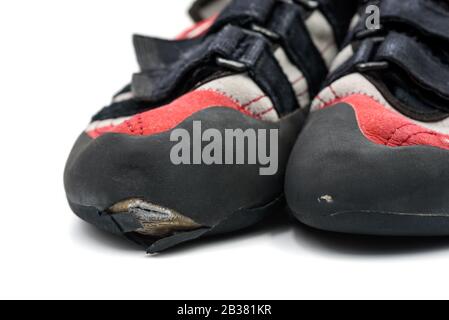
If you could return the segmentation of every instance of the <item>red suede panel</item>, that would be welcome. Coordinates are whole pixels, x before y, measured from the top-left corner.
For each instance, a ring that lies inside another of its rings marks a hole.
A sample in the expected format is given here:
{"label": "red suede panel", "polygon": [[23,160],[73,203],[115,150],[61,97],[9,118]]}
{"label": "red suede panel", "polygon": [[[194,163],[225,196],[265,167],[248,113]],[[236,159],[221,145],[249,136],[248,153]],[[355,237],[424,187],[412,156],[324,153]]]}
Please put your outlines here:
{"label": "red suede panel", "polygon": [[387,109],[381,104],[369,96],[361,94],[357,94],[342,98],[327,105],[324,108],[334,105],[341,102],[351,105],[355,110],[359,126],[363,134],[371,141],[375,143],[392,147],[397,147],[421,145],[432,146],[444,149],[449,150],[449,135],[442,134],[423,127],[416,124],[404,116]]}
{"label": "red suede panel", "polygon": [[130,135],[150,135],[165,132],[174,128],[193,114],[205,109],[212,107],[225,107],[234,109],[250,116],[252,115],[235,101],[228,97],[218,92],[209,90],[196,90],[181,97],[170,104],[156,109],[151,110],[135,116],[129,120],[116,127],[107,127],[88,132],[92,138],[96,138],[106,133],[120,133]]}
{"label": "red suede panel", "polygon": [[93,139],[95,139],[108,132],[112,132],[110,131],[114,130],[115,126],[111,125],[105,127],[96,129],[91,131],[88,131],[87,134]]}

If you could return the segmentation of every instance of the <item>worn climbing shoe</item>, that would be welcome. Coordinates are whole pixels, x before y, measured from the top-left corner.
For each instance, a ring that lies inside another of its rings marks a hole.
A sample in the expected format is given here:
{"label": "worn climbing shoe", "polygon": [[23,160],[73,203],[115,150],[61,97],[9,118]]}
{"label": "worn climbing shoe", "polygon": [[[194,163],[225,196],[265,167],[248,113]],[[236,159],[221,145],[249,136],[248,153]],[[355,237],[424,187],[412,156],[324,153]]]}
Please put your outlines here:
{"label": "worn climbing shoe", "polygon": [[[343,9],[337,0],[305,1],[236,0],[232,1],[200,1],[190,12],[201,22],[175,41],[135,35],[134,42],[141,71],[133,76],[132,84],[115,97],[113,104],[100,111],[78,139],[67,163],[65,174],[65,185],[70,206],[78,216],[100,228],[123,236],[146,247],[150,253],[159,252],[179,244],[208,235],[227,233],[252,226],[271,213],[278,212],[284,200],[284,179],[287,160],[310,107],[310,99],[319,92],[332,62],[343,42],[352,17],[356,11],[356,1],[347,1]],[[217,14],[204,14],[204,7],[224,8]]]}
{"label": "worn climbing shoe", "polygon": [[[449,7],[447,1],[421,0],[383,0],[379,1],[369,1],[359,14],[359,22],[351,33],[348,44],[336,58],[325,88],[314,100],[309,119],[296,144],[289,163],[286,177],[286,196],[291,210],[300,221],[315,228],[344,233],[391,236],[428,236],[449,235],[449,146]],[[376,11],[376,6],[380,15],[380,26],[368,28]]]}

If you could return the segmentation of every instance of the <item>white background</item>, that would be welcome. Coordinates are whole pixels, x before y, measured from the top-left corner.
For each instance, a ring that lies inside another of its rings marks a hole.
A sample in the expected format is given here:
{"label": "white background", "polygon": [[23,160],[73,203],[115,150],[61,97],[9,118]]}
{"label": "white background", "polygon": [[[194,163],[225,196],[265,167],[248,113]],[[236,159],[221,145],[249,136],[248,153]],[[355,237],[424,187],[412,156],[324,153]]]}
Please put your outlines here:
{"label": "white background", "polygon": [[131,73],[137,70],[130,39],[132,32],[173,37],[190,23],[185,13],[189,0],[94,0],[63,1],[51,0],[2,1],[0,12],[1,163],[0,170],[1,204],[0,235],[0,298],[85,298],[164,299],[226,299],[409,298],[449,298],[449,238],[429,239],[382,239],[335,235],[311,230],[280,215],[263,226],[235,236],[203,241],[153,257],[146,256],[140,248],[90,227],[75,217],[66,203],[62,178],[65,161],[75,139],[87,124],[91,115],[108,102],[111,96],[130,80]]}

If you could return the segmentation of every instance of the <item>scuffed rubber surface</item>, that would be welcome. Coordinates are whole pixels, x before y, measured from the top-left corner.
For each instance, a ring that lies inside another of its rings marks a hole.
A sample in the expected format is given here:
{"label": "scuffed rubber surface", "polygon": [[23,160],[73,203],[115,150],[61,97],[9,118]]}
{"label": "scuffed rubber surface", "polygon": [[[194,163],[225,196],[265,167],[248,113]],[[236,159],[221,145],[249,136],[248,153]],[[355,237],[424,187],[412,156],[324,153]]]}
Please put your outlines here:
{"label": "scuffed rubber surface", "polygon": [[80,218],[102,230],[121,236],[133,242],[146,248],[147,253],[152,254],[162,252],[176,246],[205,237],[234,232],[250,227],[260,222],[269,215],[279,213],[285,209],[285,198],[281,196],[267,205],[256,208],[241,209],[231,214],[224,220],[219,223],[215,226],[210,228],[202,228],[195,230],[176,233],[161,239],[157,239],[141,235],[135,232],[143,226],[129,214],[118,214],[112,215],[103,213],[92,207],[84,207],[71,204],[72,209]]}
{"label": "scuffed rubber surface", "polygon": [[289,162],[286,181],[286,199],[293,213],[301,222],[316,228],[331,231],[346,233],[391,236],[430,236],[449,235],[449,189],[447,185],[449,178],[449,152],[438,148],[423,146],[390,147],[379,145],[367,140],[359,129],[353,108],[346,104],[339,104],[333,107],[313,113],[298,140]]}
{"label": "scuffed rubber surface", "polygon": [[[285,118],[279,123],[268,123],[254,119],[232,109],[217,107],[198,112],[180,124],[177,128],[184,128],[192,134],[192,121],[201,121],[203,131],[209,128],[217,129],[222,132],[226,129],[280,129],[279,172],[273,176],[259,176],[259,166],[249,165],[173,165],[170,160],[170,152],[175,143],[170,141],[170,131],[150,136],[132,136],[121,134],[107,134],[94,140],[83,134],[77,142],[67,163],[65,174],[65,183],[68,200],[76,214],[85,220],[107,231],[124,235],[148,247],[151,253],[162,251],[180,243],[211,234],[232,232],[255,224],[272,211],[283,194],[283,189],[286,164],[295,141],[304,121],[304,116],[301,110]],[[138,229],[138,222],[126,220],[119,221],[114,217],[103,214],[112,206],[122,200],[139,198],[154,204],[174,210],[193,220],[205,228],[188,232],[181,232],[165,239],[145,239],[133,237],[133,231]]]}

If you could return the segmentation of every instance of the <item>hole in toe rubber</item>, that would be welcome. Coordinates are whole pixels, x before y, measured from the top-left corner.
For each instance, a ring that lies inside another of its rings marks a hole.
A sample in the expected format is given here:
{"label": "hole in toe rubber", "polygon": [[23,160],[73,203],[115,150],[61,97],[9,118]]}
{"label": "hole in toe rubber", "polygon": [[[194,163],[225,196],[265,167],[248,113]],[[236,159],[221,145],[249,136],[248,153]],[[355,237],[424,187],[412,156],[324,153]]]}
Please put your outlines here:
{"label": "hole in toe rubber", "polygon": [[160,238],[170,236],[181,231],[191,231],[199,229],[203,227],[191,219],[173,210],[156,205],[150,203],[140,199],[130,199],[118,203],[110,208],[107,213],[112,215],[117,214],[129,214],[141,224],[142,228],[134,231],[140,235]]}

